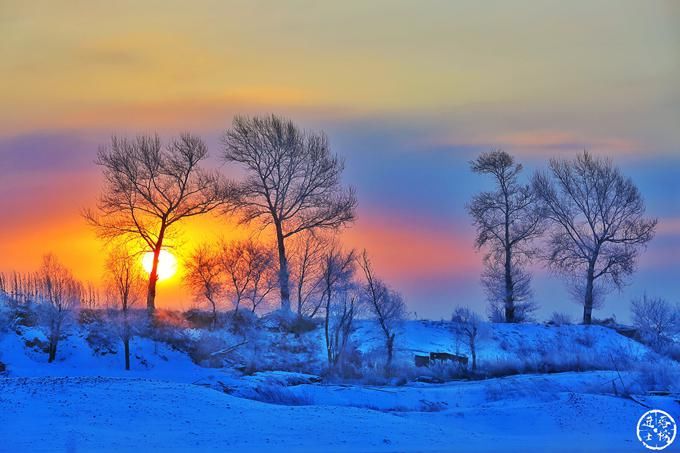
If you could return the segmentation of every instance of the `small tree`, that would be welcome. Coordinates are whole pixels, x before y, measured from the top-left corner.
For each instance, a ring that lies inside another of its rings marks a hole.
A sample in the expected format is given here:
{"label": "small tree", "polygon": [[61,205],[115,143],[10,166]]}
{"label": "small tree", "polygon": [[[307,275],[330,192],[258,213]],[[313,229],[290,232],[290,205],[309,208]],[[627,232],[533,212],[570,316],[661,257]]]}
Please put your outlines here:
{"label": "small tree", "polygon": [[186,283],[197,298],[203,298],[209,302],[212,312],[211,330],[215,328],[217,321],[217,311],[218,299],[221,297],[224,290],[223,276],[223,269],[218,255],[215,250],[206,245],[201,245],[193,253],[186,264]]}
{"label": "small tree", "polygon": [[570,277],[579,276],[583,284],[577,285],[579,293],[583,295],[583,322],[589,325],[592,321],[592,314],[598,282],[602,292],[608,283],[620,288],[627,277],[633,273],[639,249],[652,239],[657,221],[644,217],[645,207],[641,194],[630,178],[625,178],[609,159],[599,159],[584,151],[573,160],[550,159],[550,173],[538,173],[534,176],[533,187],[542,204],[542,211],[551,224],[548,251],[545,257],[552,269]]}
{"label": "small tree", "polygon": [[327,345],[329,352],[330,364],[338,371],[343,372],[347,362],[347,357],[350,350],[351,342],[351,336],[355,328],[354,323],[356,318],[360,313],[362,304],[360,295],[354,286],[343,288],[337,292],[330,307],[330,328],[329,326],[330,334],[327,340]]}
{"label": "small tree", "polygon": [[657,349],[661,348],[665,344],[673,340],[674,336],[680,334],[680,305],[673,304],[662,298],[656,298],[648,297],[645,293],[644,297],[633,300],[631,306],[631,313],[634,326],[638,328],[643,337],[648,341]]}
{"label": "small tree", "polygon": [[219,258],[225,277],[225,289],[231,297],[234,307],[234,314],[236,318],[241,301],[251,301],[251,311],[255,312],[256,308],[264,301],[274,286],[273,269],[273,256],[270,250],[250,240],[227,243],[223,243]]}
{"label": "small tree", "polygon": [[124,247],[119,247],[112,250],[107,261],[107,278],[110,295],[115,303],[114,309],[109,312],[118,335],[123,342],[124,350],[125,369],[130,371],[130,341],[134,334],[134,313],[131,309],[142,299],[143,287],[143,279],[137,256],[133,255]]}
{"label": "small tree", "polygon": [[378,323],[385,338],[385,342],[387,358],[385,369],[386,376],[390,376],[397,327],[403,320],[405,316],[406,310],[405,304],[400,294],[388,288],[385,284],[375,276],[367,253],[364,249],[360,262],[360,266],[364,272],[365,281],[363,290],[369,311],[372,313]]}
{"label": "small tree", "polygon": [[479,249],[486,248],[487,252],[484,258],[486,266],[482,281],[491,304],[503,303],[505,322],[519,322],[534,306],[526,301],[531,297],[530,285],[530,276],[522,266],[534,256],[535,250],[531,242],[540,235],[543,229],[543,219],[537,207],[535,194],[529,185],[519,183],[519,175],[523,167],[515,162],[513,157],[504,151],[498,150],[488,153],[484,153],[471,163],[471,170],[476,173],[490,175],[495,179],[496,190],[477,194],[467,207],[477,231],[475,246]]}
{"label": "small tree", "polygon": [[481,319],[476,313],[467,307],[457,307],[452,316],[452,321],[455,333],[457,338],[463,337],[467,340],[472,360],[472,372],[476,371],[477,365],[477,355],[476,342],[480,333]]}
{"label": "small tree", "polygon": [[322,229],[337,229],[353,221],[356,201],[353,189],[343,190],[340,179],[344,164],[342,160],[331,153],[326,135],[301,130],[289,120],[272,115],[264,117],[235,117],[231,129],[226,132],[224,139],[226,161],[239,163],[247,170],[247,176],[238,189],[239,196],[235,206],[242,215],[242,222],[260,220],[265,225],[273,225],[276,234],[279,263],[279,284],[282,310],[290,311],[289,267],[286,251],[286,240],[301,232]]}
{"label": "small tree", "polygon": [[307,316],[314,317],[323,305],[323,301],[320,295],[321,291],[323,258],[329,246],[326,240],[313,232],[306,232],[295,237],[293,244],[291,256],[291,280],[293,284],[293,295],[296,303],[298,317]]}
{"label": "small tree", "polygon": [[48,363],[55,361],[59,341],[65,325],[72,320],[74,312],[79,306],[82,294],[82,284],[75,280],[69,270],[52,254],[43,256],[43,261],[37,276],[39,306],[38,304],[39,317],[41,324],[46,331],[48,339]]}
{"label": "small tree", "polygon": [[98,205],[99,214],[87,209],[84,214],[89,223],[96,228],[100,236],[107,239],[120,238],[141,242],[146,250],[153,253],[152,268],[149,274],[147,294],[147,309],[152,313],[155,309],[156,283],[158,279],[158,269],[159,255],[169,235],[176,224],[184,219],[207,213],[224,204],[229,198],[229,186],[214,173],[210,173],[200,168],[208,153],[206,146],[200,138],[189,134],[183,134],[164,149],[158,136],[138,136],[134,141],[113,136],[110,148],[104,147],[99,150],[96,163],[103,168],[105,186]]}
{"label": "small tree", "polygon": [[[351,286],[355,263],[355,255],[353,250],[346,253],[336,247],[332,247],[323,258],[321,281],[321,287],[322,293],[321,298],[324,303],[325,308],[324,329],[326,343],[327,355],[329,365],[334,364],[337,360],[337,344],[333,342],[333,336],[331,330],[332,304],[336,297],[342,298]],[[353,309],[353,300],[349,308],[345,307],[345,316],[351,315],[352,319],[354,314]],[[342,322],[349,322],[348,318]]]}

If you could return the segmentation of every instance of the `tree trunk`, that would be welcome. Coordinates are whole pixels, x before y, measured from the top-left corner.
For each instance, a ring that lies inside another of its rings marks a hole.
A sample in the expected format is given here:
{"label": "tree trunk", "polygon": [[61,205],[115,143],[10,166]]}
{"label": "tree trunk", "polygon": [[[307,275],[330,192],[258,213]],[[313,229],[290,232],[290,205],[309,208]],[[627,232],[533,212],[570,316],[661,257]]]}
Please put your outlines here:
{"label": "tree trunk", "polygon": [[149,278],[147,296],[147,308],[148,312],[152,314],[155,310],[156,285],[158,278],[158,266],[160,250],[158,246],[153,252],[153,259],[151,272],[149,274]]}
{"label": "tree trunk", "polygon": [[386,376],[390,376],[391,371],[391,367],[393,355],[393,348],[395,336],[395,334],[393,333],[387,337],[386,348],[387,346],[387,360],[385,370]]}
{"label": "tree trunk", "polygon": [[125,360],[125,368],[126,370],[130,370],[130,355],[129,338],[125,338],[124,340]]}
{"label": "tree trunk", "polygon": [[52,363],[55,360],[56,356],[56,341],[53,339],[50,340],[49,349],[49,354],[48,363]]}
{"label": "tree trunk", "polygon": [[280,289],[281,303],[281,309],[287,311],[291,311],[289,283],[289,273],[283,233],[280,223],[276,223],[277,242],[279,258],[279,277],[278,275]]}
{"label": "tree trunk", "polygon": [[590,262],[587,273],[587,278],[584,301],[583,323],[588,325],[592,323],[592,313],[594,302],[594,262]]}
{"label": "tree trunk", "polygon": [[509,242],[509,227],[508,222],[506,219],[505,232],[505,237],[506,241],[505,250],[505,261],[504,265],[505,281],[505,298],[504,302],[505,314],[505,319],[507,323],[512,323],[516,322],[514,300],[512,274],[512,251]]}
{"label": "tree trunk", "polygon": [[332,355],[330,339],[329,332],[330,305],[331,295],[329,290],[326,306],[326,310],[324,326],[326,343],[328,363],[331,365],[333,360],[332,359]]}
{"label": "tree trunk", "polygon": [[60,333],[60,322],[57,322],[51,335],[50,336],[49,352],[48,363],[52,363],[56,358],[57,347],[59,339]]}
{"label": "tree trunk", "polygon": [[476,346],[474,337],[470,337],[470,348],[472,359],[472,372],[476,371],[477,365]]}
{"label": "tree trunk", "polygon": [[149,276],[149,280],[147,296],[147,309],[150,314],[153,314],[155,310],[156,284],[158,279],[158,269],[159,257],[162,247],[166,226],[164,222],[161,226],[155,249],[153,251],[152,269]]}

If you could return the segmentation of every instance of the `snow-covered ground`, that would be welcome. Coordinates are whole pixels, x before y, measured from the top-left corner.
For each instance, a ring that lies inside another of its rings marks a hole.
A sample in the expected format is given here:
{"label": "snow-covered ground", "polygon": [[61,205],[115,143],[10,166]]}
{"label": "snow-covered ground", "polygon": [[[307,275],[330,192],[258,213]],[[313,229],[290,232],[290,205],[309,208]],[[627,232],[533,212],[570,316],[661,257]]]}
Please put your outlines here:
{"label": "snow-covered ground", "polygon": [[[480,364],[492,364],[524,358],[582,354],[589,357],[619,357],[602,361],[607,369],[582,372],[519,375],[481,380],[431,384],[412,382],[397,386],[319,382],[316,376],[283,370],[244,375],[229,367],[209,368],[198,366],[186,355],[165,343],[139,337],[132,342],[132,371],[123,371],[120,353],[95,354],[82,334],[73,334],[60,343],[57,362],[48,365],[45,354],[25,344],[41,334],[29,328],[0,333],[0,360],[8,367],[0,381],[0,451],[139,451],[424,451],[559,451],[645,451],[635,436],[636,420],[650,407],[663,409],[680,419],[680,405],[674,396],[646,396],[641,392],[621,395],[626,388],[637,388],[638,373],[606,367],[617,363],[649,360],[654,354],[638,343],[602,326],[489,325],[479,342]],[[465,345],[456,341],[448,323],[412,321],[405,324],[398,340],[397,359],[402,368],[412,364],[413,354],[434,351],[468,353]],[[357,334],[366,353],[380,348],[381,339],[370,323],[361,323]],[[312,345],[322,341],[318,329],[297,340],[273,335],[256,345],[263,355],[272,354],[263,343],[300,341]],[[323,343],[311,353],[311,362],[323,363]],[[310,363],[311,371],[321,365]]]}

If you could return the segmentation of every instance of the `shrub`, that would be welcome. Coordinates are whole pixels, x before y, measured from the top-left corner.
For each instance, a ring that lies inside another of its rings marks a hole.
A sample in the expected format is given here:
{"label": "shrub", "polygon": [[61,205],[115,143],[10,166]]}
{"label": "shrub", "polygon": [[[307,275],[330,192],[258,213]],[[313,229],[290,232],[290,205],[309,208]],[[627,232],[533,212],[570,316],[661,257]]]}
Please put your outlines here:
{"label": "shrub", "polygon": [[637,390],[644,392],[652,391],[671,392],[671,393],[680,392],[680,366],[676,363],[666,360],[656,359],[649,359],[638,364],[635,375],[635,380],[639,387]]}
{"label": "shrub", "polygon": [[290,406],[297,406],[312,405],[313,403],[312,399],[309,395],[295,392],[284,386],[273,384],[261,384],[254,388],[246,397],[255,400],[271,404]]}
{"label": "shrub", "polygon": [[549,325],[561,326],[564,325],[569,325],[573,324],[572,318],[567,314],[565,313],[553,312],[548,322]]}
{"label": "shrub", "polygon": [[579,335],[575,338],[576,343],[586,347],[591,348],[593,347],[596,341],[596,337],[588,330],[586,330],[583,334]]}

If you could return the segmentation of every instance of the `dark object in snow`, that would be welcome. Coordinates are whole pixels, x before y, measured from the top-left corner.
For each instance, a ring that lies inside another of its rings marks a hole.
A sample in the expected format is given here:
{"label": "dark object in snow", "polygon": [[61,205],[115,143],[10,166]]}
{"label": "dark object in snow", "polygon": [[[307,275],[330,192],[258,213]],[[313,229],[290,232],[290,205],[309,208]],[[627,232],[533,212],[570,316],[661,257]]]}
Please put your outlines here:
{"label": "dark object in snow", "polygon": [[419,382],[433,384],[439,384],[444,383],[444,380],[438,377],[428,376],[421,376],[417,378],[416,377],[416,382]]}
{"label": "dark object in snow", "polygon": [[438,360],[443,361],[452,361],[457,362],[463,365],[467,365],[468,361],[468,357],[466,356],[454,354],[438,352],[430,352],[430,361],[434,361]]}
{"label": "dark object in snow", "polygon": [[2,373],[6,371],[6,365],[2,362],[0,362],[0,373]]}
{"label": "dark object in snow", "polygon": [[430,358],[431,357],[427,356],[415,355],[415,366],[418,367],[424,367],[429,366]]}
{"label": "dark object in snow", "polygon": [[419,355],[415,355],[415,367],[425,367],[429,366],[432,362],[439,361],[453,361],[466,366],[468,363],[468,357],[466,356],[441,352],[430,352],[429,356]]}

